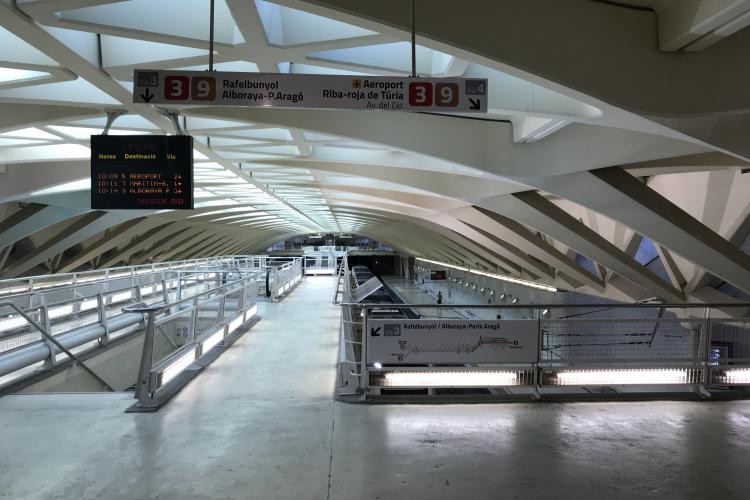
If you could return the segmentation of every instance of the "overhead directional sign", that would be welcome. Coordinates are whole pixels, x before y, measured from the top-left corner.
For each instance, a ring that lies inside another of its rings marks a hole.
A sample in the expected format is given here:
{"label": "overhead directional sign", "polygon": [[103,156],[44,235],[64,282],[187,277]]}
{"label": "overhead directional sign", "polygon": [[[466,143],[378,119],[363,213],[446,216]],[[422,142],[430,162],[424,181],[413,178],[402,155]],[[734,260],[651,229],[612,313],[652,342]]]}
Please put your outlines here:
{"label": "overhead directional sign", "polygon": [[468,113],[485,113],[487,109],[488,79],[377,77],[326,75],[221,72],[196,72],[161,70],[135,70],[133,103],[300,108],[318,108],[364,110],[457,112]]}

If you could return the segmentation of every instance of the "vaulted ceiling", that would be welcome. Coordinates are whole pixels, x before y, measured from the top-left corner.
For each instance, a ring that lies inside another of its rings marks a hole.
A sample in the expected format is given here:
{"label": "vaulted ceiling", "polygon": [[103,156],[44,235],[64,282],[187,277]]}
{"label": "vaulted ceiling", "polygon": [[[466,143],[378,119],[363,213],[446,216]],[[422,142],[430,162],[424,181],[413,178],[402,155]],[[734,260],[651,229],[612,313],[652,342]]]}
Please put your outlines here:
{"label": "vaulted ceiling", "polygon": [[[206,70],[208,61],[208,0],[19,0],[0,3],[0,277],[222,254],[262,252],[274,242],[299,234],[326,232],[362,233],[409,254],[460,264],[577,291],[630,301],[657,298],[670,301],[747,299],[750,292],[750,166],[748,73],[750,1],[719,1],[463,0],[417,0],[417,70],[420,75],[489,78],[489,112],[484,116],[332,110],[156,106],[131,103],[133,68]],[[408,0],[216,0],[216,70],[260,72],[386,75],[409,75],[411,66]],[[128,113],[116,119],[109,134],[160,134],[176,132],[163,111],[178,111],[182,127],[196,138],[195,211],[92,211],[89,207],[89,135],[100,133],[114,110]]]}

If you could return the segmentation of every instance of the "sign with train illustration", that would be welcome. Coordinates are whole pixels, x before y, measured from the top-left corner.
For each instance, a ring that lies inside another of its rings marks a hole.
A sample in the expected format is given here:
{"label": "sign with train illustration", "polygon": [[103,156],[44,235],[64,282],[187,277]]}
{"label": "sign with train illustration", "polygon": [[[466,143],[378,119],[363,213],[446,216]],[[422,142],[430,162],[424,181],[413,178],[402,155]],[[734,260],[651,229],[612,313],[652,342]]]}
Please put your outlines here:
{"label": "sign with train illustration", "polygon": [[373,320],[368,320],[367,329],[368,334],[367,357],[368,363],[395,364],[451,363],[528,363],[537,361],[538,351],[538,322],[534,320]]}

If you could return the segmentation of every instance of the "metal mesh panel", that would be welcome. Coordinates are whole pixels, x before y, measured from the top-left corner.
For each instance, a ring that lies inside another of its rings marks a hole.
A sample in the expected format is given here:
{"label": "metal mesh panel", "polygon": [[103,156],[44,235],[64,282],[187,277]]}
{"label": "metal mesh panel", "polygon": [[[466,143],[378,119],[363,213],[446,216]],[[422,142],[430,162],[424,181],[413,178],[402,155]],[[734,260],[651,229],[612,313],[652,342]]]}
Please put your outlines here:
{"label": "metal mesh panel", "polygon": [[[110,319],[123,314],[123,309],[141,303],[152,305],[198,296],[219,286],[258,272],[254,265],[262,260],[256,258],[237,263],[232,259],[205,259],[180,263],[170,263],[87,272],[0,281],[0,301],[7,301],[24,311],[43,327],[49,327],[51,335],[56,336],[100,322],[101,316]],[[196,312],[196,332],[200,334],[220,326],[223,321],[240,315],[242,302],[248,307],[256,302],[257,285],[251,281],[250,286],[233,288],[229,291],[222,307],[222,299],[218,297],[224,290],[211,292],[211,296],[202,295],[198,300],[199,306]],[[195,341],[191,324],[193,311],[189,302],[158,312],[156,317],[165,320],[157,334],[157,355],[173,353],[186,343]],[[42,333],[11,307],[0,305],[0,354],[44,341]],[[115,337],[141,327],[133,324],[110,334]],[[96,341],[71,348],[77,351],[96,345]],[[100,294],[104,310],[99,307]],[[239,269],[244,265],[249,271]]]}
{"label": "metal mesh panel", "polygon": [[160,361],[178,351],[185,345],[195,339],[192,331],[191,333],[191,318],[193,313],[192,309],[188,309],[169,316],[155,324],[153,343],[153,356],[154,364],[158,364]]}
{"label": "metal mesh panel", "polygon": [[219,323],[221,319],[221,304],[222,298],[217,296],[200,303],[197,308],[195,324],[195,335],[200,336],[210,328]]}
{"label": "metal mesh panel", "polygon": [[[9,306],[0,306],[0,352],[10,351],[41,340],[43,339],[43,335],[31,324],[28,321]],[[26,311],[35,321],[41,322],[41,314],[39,309],[36,310]]]}
{"label": "metal mesh panel", "polygon": [[723,365],[733,363],[742,363],[746,364],[750,363],[750,319],[713,319],[711,322],[711,345],[709,355],[709,364]]}
{"label": "metal mesh panel", "polygon": [[[53,336],[85,326],[99,322],[99,317],[97,308],[86,311],[74,311],[54,319],[50,314],[50,329]],[[69,304],[76,310],[80,303]],[[56,308],[49,308],[48,311],[54,311]]]}
{"label": "metal mesh panel", "polygon": [[223,318],[225,321],[233,318],[237,316],[241,310],[240,307],[242,303],[241,301],[241,297],[243,294],[243,287],[239,287],[231,290],[227,293],[224,303],[224,311]]}
{"label": "metal mesh panel", "polygon": [[576,360],[581,361],[612,360],[635,361],[662,360],[698,360],[705,354],[705,334],[702,320],[654,319],[637,320],[625,318],[614,319],[583,319],[541,320],[542,342],[541,360],[546,361],[561,361]]}
{"label": "metal mesh panel", "polygon": [[258,280],[251,280],[247,285],[244,290],[244,304],[245,308],[249,308],[252,304],[256,303],[258,292]]}

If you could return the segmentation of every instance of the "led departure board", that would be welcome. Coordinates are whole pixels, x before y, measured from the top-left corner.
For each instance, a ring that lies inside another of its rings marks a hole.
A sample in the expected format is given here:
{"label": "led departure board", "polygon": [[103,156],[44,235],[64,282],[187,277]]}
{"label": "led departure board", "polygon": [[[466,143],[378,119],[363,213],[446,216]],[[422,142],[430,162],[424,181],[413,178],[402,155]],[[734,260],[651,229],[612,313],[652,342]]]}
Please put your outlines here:
{"label": "led departure board", "polygon": [[437,280],[446,280],[447,278],[447,271],[443,270],[431,270],[430,273],[430,280],[436,281]]}
{"label": "led departure board", "polygon": [[162,136],[142,135],[128,136],[94,135],[91,139],[91,209],[193,209],[193,138],[189,136]]}

